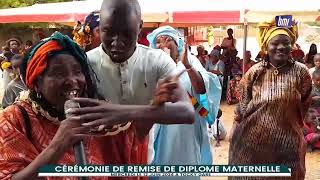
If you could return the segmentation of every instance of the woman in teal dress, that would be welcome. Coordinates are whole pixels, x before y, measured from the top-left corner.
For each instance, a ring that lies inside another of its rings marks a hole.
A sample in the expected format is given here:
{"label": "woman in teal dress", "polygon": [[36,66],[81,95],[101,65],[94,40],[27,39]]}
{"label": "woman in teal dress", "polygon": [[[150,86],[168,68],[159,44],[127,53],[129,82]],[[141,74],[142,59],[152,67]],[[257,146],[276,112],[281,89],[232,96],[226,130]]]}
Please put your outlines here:
{"label": "woman in teal dress", "polygon": [[[200,165],[204,164],[208,165],[212,164],[212,158],[211,149],[208,136],[207,127],[208,123],[212,124],[214,119],[216,116],[220,105],[221,89],[219,78],[215,75],[206,71],[201,64],[199,60],[188,52],[183,37],[181,37],[178,31],[169,26],[164,26],[153,31],[148,37],[151,47],[161,49],[169,54],[176,63],[177,64],[176,73],[186,69],[189,70],[182,75],[179,80],[184,89],[187,91],[196,110],[195,120],[194,124],[188,125],[154,125],[150,138],[149,149],[149,162],[156,165],[164,164],[169,165],[181,164],[188,165]],[[161,180],[168,179],[172,179],[169,177],[155,177],[149,179],[157,179]],[[200,179],[200,177],[184,177],[181,179]]]}

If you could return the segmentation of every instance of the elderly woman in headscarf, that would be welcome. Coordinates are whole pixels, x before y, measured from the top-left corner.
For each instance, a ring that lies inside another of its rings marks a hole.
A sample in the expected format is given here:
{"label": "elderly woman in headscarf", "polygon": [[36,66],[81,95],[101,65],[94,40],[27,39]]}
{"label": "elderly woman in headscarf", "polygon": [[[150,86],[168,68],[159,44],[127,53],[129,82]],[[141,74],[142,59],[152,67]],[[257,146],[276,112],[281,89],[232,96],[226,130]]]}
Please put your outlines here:
{"label": "elderly woman in headscarf", "polygon": [[101,44],[99,27],[100,21],[100,12],[98,11],[94,11],[85,17],[85,21],[82,25],[81,22],[76,23],[78,24],[74,27],[73,33],[74,37],[73,38],[76,43],[86,51],[89,51],[97,47]]}
{"label": "elderly woman in headscarf", "polygon": [[[152,47],[155,48],[160,49],[168,53],[177,65],[176,71],[189,70],[180,77],[180,82],[185,90],[187,91],[196,110],[195,119],[195,123],[192,125],[159,125],[154,127],[154,137],[156,140],[154,144],[155,155],[153,160],[153,164],[188,164],[192,165],[207,164],[211,164],[212,160],[210,146],[207,131],[207,119],[211,124],[215,117],[216,117],[220,102],[221,88],[219,80],[217,76],[206,71],[203,67],[198,59],[187,51],[187,46],[184,42],[184,39],[177,30],[169,26],[164,26],[155,30],[147,37]],[[197,176],[190,179],[199,179]]]}
{"label": "elderly woman in headscarf", "polygon": [[223,84],[224,75],[225,67],[225,63],[220,59],[221,57],[220,51],[216,49],[213,49],[210,53],[209,58],[209,62],[208,60],[205,67],[207,71],[215,74],[219,77],[221,85],[222,84]]}
{"label": "elderly woman in headscarf", "polygon": [[[41,40],[25,57],[21,66],[21,72],[24,80],[29,90],[20,94],[20,99],[0,113],[0,157],[0,179],[36,179],[39,167],[46,164],[65,164],[70,165],[75,163],[75,156],[71,146],[83,139],[87,163],[92,164],[147,164],[146,144],[139,133],[143,130],[142,126],[136,126],[136,119],[145,123],[151,116],[161,120],[174,119],[175,123],[192,122],[193,110],[191,105],[181,104],[165,110],[161,107],[150,106],[114,105],[104,106],[106,112],[110,112],[109,123],[94,129],[83,124],[93,121],[84,121],[86,117],[77,115],[71,111],[76,109],[67,109],[67,113],[72,115],[66,118],[64,114],[64,104],[69,99],[81,101],[83,97],[104,99],[96,94],[95,77],[88,63],[86,54],[68,37],[56,32],[51,37]],[[98,101],[91,98],[90,105],[80,103],[81,107],[75,110],[95,108],[95,103],[108,103],[104,100]],[[173,90],[183,94],[182,88],[165,88],[163,83],[159,83],[160,90],[155,92],[164,91],[169,92]],[[155,96],[154,100],[156,104],[166,100],[165,96],[170,96],[170,93],[162,93],[164,96]],[[115,179],[110,177],[97,177],[92,179]],[[186,94],[184,102],[189,103]],[[183,111],[183,114],[174,114],[178,111]],[[136,176],[128,179],[138,179]],[[77,99],[73,97],[82,97]]]}
{"label": "elderly woman in headscarf", "polygon": [[[253,66],[244,76],[240,84],[241,97],[239,105],[236,111],[235,122],[236,127],[231,140],[229,155],[229,163],[233,165],[248,164],[276,164],[288,166],[291,170],[291,179],[300,180],[305,178],[305,161],[306,145],[303,136],[302,130],[304,117],[306,113],[310,102],[309,97],[311,90],[311,79],[306,66],[293,60],[290,54],[292,48],[298,37],[298,32],[296,23],[289,27],[278,27],[274,20],[270,23],[263,23],[259,25],[259,35],[258,39],[261,47],[262,52],[264,52],[263,61]],[[228,179],[244,179],[241,177],[231,177]],[[245,179],[256,179],[256,177],[248,177]],[[258,179],[269,179],[260,177]]]}

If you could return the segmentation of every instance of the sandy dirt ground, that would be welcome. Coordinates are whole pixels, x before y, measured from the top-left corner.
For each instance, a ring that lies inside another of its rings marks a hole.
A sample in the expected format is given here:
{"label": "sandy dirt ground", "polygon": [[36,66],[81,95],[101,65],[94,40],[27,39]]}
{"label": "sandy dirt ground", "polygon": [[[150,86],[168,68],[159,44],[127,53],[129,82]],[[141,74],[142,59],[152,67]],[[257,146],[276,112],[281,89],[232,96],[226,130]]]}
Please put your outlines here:
{"label": "sandy dirt ground", "polygon": [[[320,180],[320,151],[314,151],[316,152],[307,153],[306,158],[306,175],[305,179],[308,180]],[[214,160],[214,164],[219,165],[219,164],[223,165],[228,163],[228,160],[229,142],[226,140],[222,141],[221,140],[221,145],[220,147],[216,147],[216,142],[214,141],[211,142],[213,149]],[[227,103],[222,103],[221,107],[223,114],[223,120],[224,124],[229,132],[232,126],[234,107],[236,106],[232,106],[225,104]],[[225,180],[228,178],[226,177],[205,177],[201,179],[204,180]]]}

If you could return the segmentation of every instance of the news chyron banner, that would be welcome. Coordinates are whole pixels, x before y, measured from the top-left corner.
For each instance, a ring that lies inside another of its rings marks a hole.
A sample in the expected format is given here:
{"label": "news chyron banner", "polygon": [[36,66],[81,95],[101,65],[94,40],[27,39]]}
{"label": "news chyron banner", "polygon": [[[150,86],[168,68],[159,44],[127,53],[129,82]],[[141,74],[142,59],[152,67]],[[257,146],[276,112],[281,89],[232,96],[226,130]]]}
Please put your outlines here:
{"label": "news chyron banner", "polygon": [[74,165],[70,166],[66,165],[48,165],[40,168],[38,172],[40,177],[53,176],[57,177],[68,176],[86,177],[95,176],[125,177],[138,177],[143,176],[147,177],[172,176],[203,176],[207,177],[214,176],[246,176],[269,177],[291,177],[291,169],[285,166],[277,165],[118,165],[120,166],[112,165]]}

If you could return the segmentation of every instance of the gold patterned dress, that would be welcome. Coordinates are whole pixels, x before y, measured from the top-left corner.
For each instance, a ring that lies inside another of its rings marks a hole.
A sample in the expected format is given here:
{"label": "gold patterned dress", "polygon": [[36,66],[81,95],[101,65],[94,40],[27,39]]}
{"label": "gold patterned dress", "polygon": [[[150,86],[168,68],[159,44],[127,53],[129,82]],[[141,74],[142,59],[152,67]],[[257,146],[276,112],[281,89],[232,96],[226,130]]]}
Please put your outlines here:
{"label": "gold patterned dress", "polygon": [[[263,61],[252,67],[245,75],[241,82],[241,100],[235,114],[235,120],[239,123],[235,129],[230,145],[229,160],[229,164],[276,164],[288,166],[292,171],[292,176],[289,178],[278,178],[281,179],[293,179],[300,180],[304,179],[305,173],[305,158],[306,146],[303,137],[303,119],[308,107],[309,101],[309,97],[312,87],[311,82],[311,78],[305,65],[295,62],[289,64],[276,75],[274,74],[272,69],[263,66]],[[265,177],[231,177],[228,179],[270,179]],[[273,177],[271,179],[277,178]]]}

